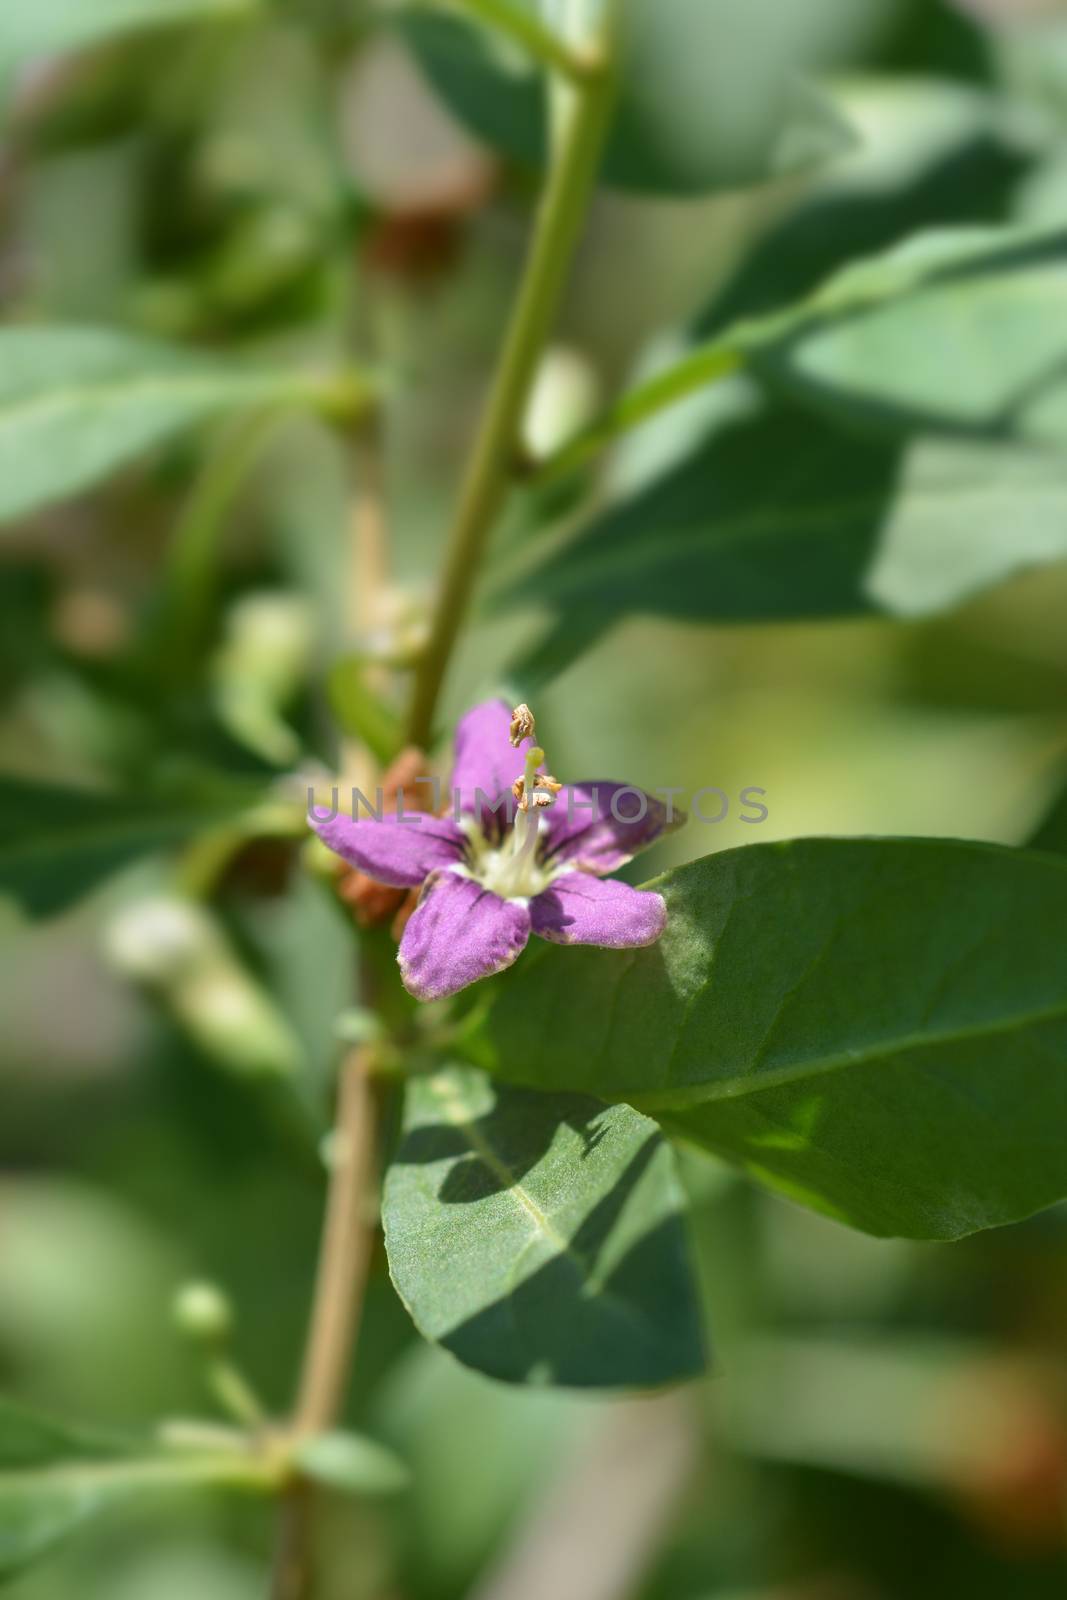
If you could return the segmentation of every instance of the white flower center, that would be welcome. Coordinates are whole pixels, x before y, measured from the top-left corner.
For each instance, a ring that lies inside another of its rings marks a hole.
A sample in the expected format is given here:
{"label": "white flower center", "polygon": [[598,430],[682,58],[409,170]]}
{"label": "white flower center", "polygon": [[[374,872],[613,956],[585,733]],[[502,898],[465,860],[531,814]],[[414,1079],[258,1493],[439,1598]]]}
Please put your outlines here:
{"label": "white flower center", "polygon": [[468,859],[466,864],[452,869],[476,882],[503,899],[531,899],[542,892],[563,870],[562,866],[546,864],[541,858],[540,838],[546,826],[537,810],[517,811],[514,825],[499,844],[489,841],[474,817],[464,817],[462,824],[468,839]]}

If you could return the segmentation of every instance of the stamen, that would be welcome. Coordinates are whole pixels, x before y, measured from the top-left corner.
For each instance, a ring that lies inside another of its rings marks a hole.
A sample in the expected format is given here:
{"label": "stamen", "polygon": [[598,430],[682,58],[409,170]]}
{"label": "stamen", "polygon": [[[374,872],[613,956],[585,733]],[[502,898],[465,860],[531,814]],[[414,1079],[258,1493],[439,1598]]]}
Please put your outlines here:
{"label": "stamen", "polygon": [[536,730],[534,717],[528,705],[521,703],[513,710],[509,732],[510,745],[517,748],[524,738],[535,738]]}
{"label": "stamen", "polygon": [[542,774],[537,776],[535,788],[532,797],[534,805],[539,808],[544,809],[554,804],[556,795],[560,794],[563,784],[550,775]]}
{"label": "stamen", "polygon": [[[524,752],[524,772],[512,785],[515,808],[511,837],[491,845],[481,831],[473,826],[468,830],[468,857],[470,876],[504,899],[530,899],[542,891],[552,879],[555,870],[541,862],[539,848],[541,833],[539,811],[553,804],[562,786],[555,778],[537,770],[545,762],[545,752],[536,745]],[[529,738],[534,726],[533,718],[527,706],[516,707],[512,723],[512,735]]]}
{"label": "stamen", "polygon": [[521,792],[516,796],[518,805],[513,832],[513,854],[516,859],[524,857],[535,848],[539,829],[536,816],[536,805],[532,803],[537,779],[537,767],[544,759],[544,751],[535,745],[526,752],[524,774],[515,787],[521,786]]}

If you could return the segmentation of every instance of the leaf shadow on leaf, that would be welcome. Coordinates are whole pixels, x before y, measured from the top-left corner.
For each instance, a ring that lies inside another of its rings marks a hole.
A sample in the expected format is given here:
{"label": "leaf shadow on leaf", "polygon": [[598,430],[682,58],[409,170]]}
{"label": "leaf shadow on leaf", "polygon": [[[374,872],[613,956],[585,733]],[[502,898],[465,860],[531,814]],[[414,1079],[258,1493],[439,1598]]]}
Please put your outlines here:
{"label": "leaf shadow on leaf", "polygon": [[606,1260],[623,1212],[654,1159],[665,1148],[658,1133],[651,1134],[639,1147],[608,1194],[595,1206],[560,1252],[511,1290],[445,1334],[439,1341],[464,1363],[506,1380],[580,1387],[651,1387],[703,1374],[708,1364],[697,1303],[690,1292],[684,1230],[678,1217],[668,1218],[645,1233],[615,1261]]}
{"label": "leaf shadow on leaf", "polygon": [[694,342],[708,340],[741,319],[772,312],[813,292],[831,272],[864,256],[880,254],[911,232],[969,222],[995,222],[1004,219],[1016,186],[1027,170],[1029,157],[992,134],[980,134],[928,167],[911,183],[897,190],[830,195],[809,200],[765,234],[723,289],[713,298],[692,329]]}
{"label": "leaf shadow on leaf", "polygon": [[[994,442],[1027,435],[1027,415],[1061,391],[1067,381],[1067,360],[1050,330],[1047,359],[983,414],[969,416],[960,410],[922,404],[916,394],[903,401],[816,374],[804,363],[803,354],[813,335],[848,333],[850,325],[861,325],[872,312],[871,304],[863,302],[831,312],[752,353],[752,370],[779,391],[848,428],[905,439],[929,431]],[[902,308],[941,286],[959,288],[995,274],[998,280],[1009,280],[1039,266],[1062,265],[1065,237],[1061,232],[975,261],[948,262],[918,276],[910,289],[893,297],[895,307]]]}
{"label": "leaf shadow on leaf", "polygon": [[[546,1098],[540,1091],[509,1089],[506,1094],[497,1094],[493,1106],[464,1128],[436,1125],[409,1130],[395,1158],[399,1164],[429,1164],[451,1157],[459,1158],[449,1169],[436,1196],[443,1204],[471,1204],[505,1191],[532,1170],[547,1154],[561,1125],[568,1125],[583,1141],[583,1158],[592,1152],[603,1138],[604,1128],[598,1125],[606,1109],[599,1101],[577,1096],[552,1101],[560,1113],[554,1122],[545,1118]],[[492,1166],[470,1146],[472,1136],[497,1158]]]}

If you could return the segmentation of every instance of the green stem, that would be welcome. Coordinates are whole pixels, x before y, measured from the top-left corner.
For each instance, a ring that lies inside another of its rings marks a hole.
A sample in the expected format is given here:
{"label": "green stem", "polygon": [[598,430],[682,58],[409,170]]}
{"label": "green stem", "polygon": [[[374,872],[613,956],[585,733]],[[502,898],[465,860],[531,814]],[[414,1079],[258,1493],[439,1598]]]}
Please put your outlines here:
{"label": "green stem", "polygon": [[209,1388],[222,1408],[233,1420],[252,1430],[262,1427],[268,1418],[265,1408],[246,1377],[234,1363],[223,1356],[212,1361],[207,1368],[206,1377]]}
{"label": "green stem", "polygon": [[447,8],[464,10],[490,27],[508,37],[536,61],[577,83],[581,83],[597,70],[595,62],[571,48],[567,43],[539,21],[536,15],[507,0],[437,0]]}
{"label": "green stem", "polygon": [[491,528],[507,491],[520,426],[542,351],[554,320],[596,173],[614,90],[608,49],[602,50],[600,70],[580,85],[543,195],[531,249],[497,371],[460,495],[457,512],[448,540],[440,590],[429,640],[417,668],[409,731],[410,742],[424,748],[430,741],[439,693],[459,630],[468,608]]}
{"label": "green stem", "polygon": [[[39,1469],[35,1478],[42,1484],[79,1490],[87,1484],[126,1486],[135,1489],[168,1489],[185,1486],[195,1489],[215,1485],[264,1493],[273,1493],[284,1487],[291,1471],[285,1454],[280,1451],[247,1451],[178,1452],[141,1459],[60,1463]],[[0,1494],[7,1482],[24,1481],[21,1474],[0,1472]]]}

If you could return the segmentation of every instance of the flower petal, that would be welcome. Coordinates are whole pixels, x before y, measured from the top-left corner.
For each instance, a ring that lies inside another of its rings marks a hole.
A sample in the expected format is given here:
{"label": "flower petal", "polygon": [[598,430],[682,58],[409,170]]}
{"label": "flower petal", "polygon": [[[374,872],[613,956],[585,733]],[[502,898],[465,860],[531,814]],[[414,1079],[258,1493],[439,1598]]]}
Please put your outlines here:
{"label": "flower petal", "polygon": [[464,812],[479,815],[476,799],[478,791],[492,803],[510,791],[516,779],[524,774],[525,754],[531,743],[530,739],[523,740],[517,749],[510,745],[511,709],[504,700],[492,700],[475,707],[460,720],[455,734],[451,800]]}
{"label": "flower petal", "polygon": [[530,911],[533,931],[550,942],[561,944],[587,944],[610,948],[638,947],[654,943],[664,931],[667,915],[665,900],[658,893],[638,890],[616,879],[601,879],[584,872],[574,872],[559,877],[531,903]]}
{"label": "flower petal", "polygon": [[525,946],[530,933],[530,911],[525,900],[505,900],[468,878],[447,871],[432,875],[405,930],[397,953],[404,985],[415,998],[426,1001],[449,997],[473,982],[510,967]]}
{"label": "flower petal", "polygon": [[615,871],[666,833],[682,825],[686,818],[676,807],[668,819],[668,808],[662,801],[632,786],[606,781],[595,781],[565,786],[552,806],[543,813],[545,837],[544,854],[550,860],[569,863],[587,872],[607,874]]}
{"label": "flower petal", "polygon": [[381,820],[371,816],[355,819],[341,812],[323,821],[312,810],[308,818],[310,825],[327,846],[346,861],[380,882],[395,887],[416,887],[432,872],[461,861],[465,847],[465,836],[451,820],[412,812],[400,822],[395,815],[384,815]]}

